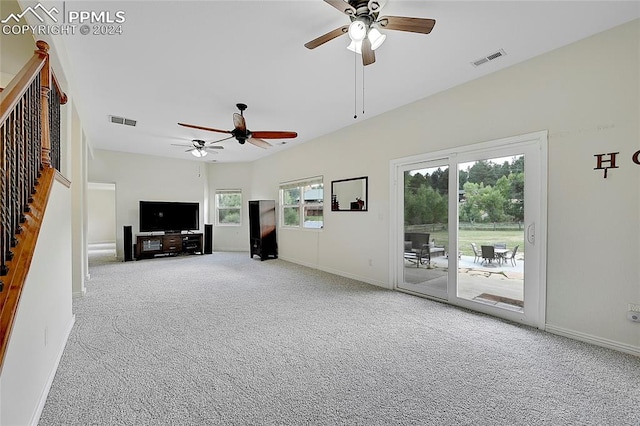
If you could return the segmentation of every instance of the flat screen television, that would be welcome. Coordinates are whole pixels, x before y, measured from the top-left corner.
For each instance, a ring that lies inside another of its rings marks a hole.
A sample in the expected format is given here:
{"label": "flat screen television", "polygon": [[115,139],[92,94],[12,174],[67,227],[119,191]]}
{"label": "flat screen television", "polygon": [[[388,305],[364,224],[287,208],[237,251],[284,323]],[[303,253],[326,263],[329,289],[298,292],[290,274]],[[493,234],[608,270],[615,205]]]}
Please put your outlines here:
{"label": "flat screen television", "polygon": [[139,206],[140,232],[155,232],[159,231],[170,232],[177,232],[195,230],[199,230],[199,203],[195,202],[175,202],[153,201],[140,201]]}

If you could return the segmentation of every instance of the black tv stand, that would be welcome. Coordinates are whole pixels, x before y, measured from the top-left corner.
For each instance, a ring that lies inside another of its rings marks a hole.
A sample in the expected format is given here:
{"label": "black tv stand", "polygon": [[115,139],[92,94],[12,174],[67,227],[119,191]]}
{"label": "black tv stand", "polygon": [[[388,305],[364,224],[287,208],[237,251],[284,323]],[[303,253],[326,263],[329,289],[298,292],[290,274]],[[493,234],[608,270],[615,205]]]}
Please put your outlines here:
{"label": "black tv stand", "polygon": [[189,234],[175,233],[171,234],[167,233],[163,235],[136,235],[136,243],[135,256],[136,260],[158,256],[165,256],[187,254],[203,254],[203,233],[189,233]]}

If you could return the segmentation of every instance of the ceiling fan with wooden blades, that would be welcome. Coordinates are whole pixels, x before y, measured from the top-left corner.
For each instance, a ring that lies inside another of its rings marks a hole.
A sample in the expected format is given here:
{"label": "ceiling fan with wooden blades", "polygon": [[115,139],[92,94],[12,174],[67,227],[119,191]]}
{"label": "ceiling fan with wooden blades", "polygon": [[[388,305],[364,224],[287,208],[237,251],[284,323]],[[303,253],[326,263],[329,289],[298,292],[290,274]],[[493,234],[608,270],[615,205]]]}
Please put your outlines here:
{"label": "ceiling fan with wooden blades", "polygon": [[[193,139],[191,144],[171,144],[172,146],[191,147],[184,152],[191,152],[194,156],[198,157],[202,157],[206,156],[209,152],[216,153],[225,147],[217,145],[213,145],[206,146],[207,142],[203,140],[199,139]],[[214,142],[219,142],[218,140]]]}
{"label": "ceiling fan with wooden blades", "polygon": [[296,138],[298,133],[291,131],[251,131],[247,129],[243,112],[247,109],[247,105],[242,103],[235,104],[241,113],[233,113],[234,130],[224,130],[196,125],[183,123],[177,123],[182,126],[196,129],[229,134],[232,136],[213,142],[215,143],[234,138],[241,144],[248,142],[254,145],[265,149],[272,146],[272,145],[263,139],[279,139]]}
{"label": "ceiling fan with wooden blades", "polygon": [[428,34],[432,31],[436,21],[432,19],[394,16],[378,16],[387,0],[324,0],[324,1],[349,17],[351,24],[337,28],[305,44],[308,49],[313,49],[344,34],[349,34],[351,42],[347,48],[362,55],[363,65],[369,65],[375,62],[375,50],[382,45],[387,36],[379,30],[392,30]]}

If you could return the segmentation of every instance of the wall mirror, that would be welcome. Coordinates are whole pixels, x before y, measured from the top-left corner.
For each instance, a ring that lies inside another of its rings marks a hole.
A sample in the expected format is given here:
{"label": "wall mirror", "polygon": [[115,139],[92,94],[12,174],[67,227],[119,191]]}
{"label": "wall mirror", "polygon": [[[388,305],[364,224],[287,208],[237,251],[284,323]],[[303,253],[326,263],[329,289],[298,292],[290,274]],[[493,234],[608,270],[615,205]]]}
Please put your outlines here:
{"label": "wall mirror", "polygon": [[331,211],[368,211],[368,177],[357,177],[348,179],[336,180],[331,182]]}

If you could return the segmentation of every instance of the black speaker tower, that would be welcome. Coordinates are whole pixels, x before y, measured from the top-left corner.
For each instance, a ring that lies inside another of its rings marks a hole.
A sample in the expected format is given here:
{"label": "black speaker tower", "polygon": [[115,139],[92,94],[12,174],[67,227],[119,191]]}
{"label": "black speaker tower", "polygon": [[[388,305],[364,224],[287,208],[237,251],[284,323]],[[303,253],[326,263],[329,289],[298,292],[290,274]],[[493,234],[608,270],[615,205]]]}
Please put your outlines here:
{"label": "black speaker tower", "polygon": [[210,224],[205,224],[204,227],[204,254],[212,254],[213,252],[213,226]]}
{"label": "black speaker tower", "polygon": [[132,226],[124,226],[124,261],[133,261],[133,247],[132,230]]}

